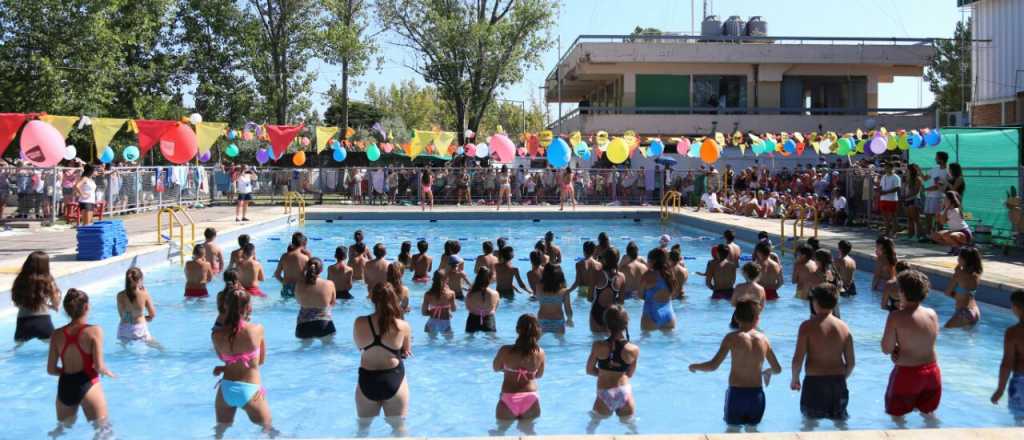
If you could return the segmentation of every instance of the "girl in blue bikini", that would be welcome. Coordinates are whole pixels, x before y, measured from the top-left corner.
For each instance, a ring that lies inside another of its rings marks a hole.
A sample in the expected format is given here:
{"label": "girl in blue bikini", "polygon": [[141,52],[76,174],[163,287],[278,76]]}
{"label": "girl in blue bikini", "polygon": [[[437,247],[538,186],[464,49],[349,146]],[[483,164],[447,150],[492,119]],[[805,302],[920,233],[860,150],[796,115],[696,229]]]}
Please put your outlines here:
{"label": "girl in blue bikini", "polygon": [[550,263],[543,266],[540,282],[538,286],[541,292],[535,292],[535,296],[539,304],[538,319],[543,333],[565,334],[566,325],[573,326],[572,317],[573,313],[571,301],[566,288],[564,273],[558,265]]}
{"label": "girl in blue bikini", "polygon": [[262,426],[265,433],[273,435],[271,413],[266,397],[266,390],[261,386],[260,367],[266,359],[266,351],[263,326],[246,322],[252,311],[249,294],[242,290],[233,290],[224,296],[225,315],[223,325],[212,333],[212,339],[215,351],[224,364],[214,368],[214,375],[223,375],[216,397],[217,438],[221,437],[226,429],[232,425],[237,409],[242,408],[253,423]]}

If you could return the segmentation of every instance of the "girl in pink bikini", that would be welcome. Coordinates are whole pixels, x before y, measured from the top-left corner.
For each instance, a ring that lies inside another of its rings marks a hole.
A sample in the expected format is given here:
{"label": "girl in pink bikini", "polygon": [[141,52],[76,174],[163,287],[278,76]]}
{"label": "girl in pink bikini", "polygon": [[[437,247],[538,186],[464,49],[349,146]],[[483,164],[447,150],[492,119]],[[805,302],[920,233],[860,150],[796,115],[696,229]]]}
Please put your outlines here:
{"label": "girl in pink bikini", "polygon": [[217,425],[216,429],[218,439],[232,425],[237,410],[242,409],[254,424],[262,426],[265,433],[273,434],[271,412],[266,397],[266,392],[261,383],[260,368],[266,359],[266,350],[263,325],[247,323],[252,310],[249,294],[242,290],[234,290],[224,296],[225,315],[223,325],[212,332],[212,338],[215,351],[224,364],[213,369],[214,376],[224,376],[219,384],[215,402]]}
{"label": "girl in pink bikini", "polygon": [[522,314],[518,320],[516,327],[518,336],[514,344],[501,346],[493,362],[493,370],[504,375],[500,398],[496,410],[499,434],[503,434],[515,419],[519,421],[519,431],[532,436],[532,420],[541,415],[537,380],[543,376],[546,357],[544,351],[538,344],[541,333],[539,320],[530,314]]}

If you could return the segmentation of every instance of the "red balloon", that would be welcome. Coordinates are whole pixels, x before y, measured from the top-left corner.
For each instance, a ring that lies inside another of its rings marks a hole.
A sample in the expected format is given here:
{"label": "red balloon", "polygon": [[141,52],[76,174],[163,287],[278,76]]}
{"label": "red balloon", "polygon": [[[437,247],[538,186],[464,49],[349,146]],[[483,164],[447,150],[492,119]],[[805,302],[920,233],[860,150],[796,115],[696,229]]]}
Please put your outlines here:
{"label": "red balloon", "polygon": [[160,150],[164,157],[170,162],[176,164],[183,164],[195,157],[198,151],[197,140],[196,135],[190,127],[186,124],[179,123],[177,126],[166,131],[160,138]]}

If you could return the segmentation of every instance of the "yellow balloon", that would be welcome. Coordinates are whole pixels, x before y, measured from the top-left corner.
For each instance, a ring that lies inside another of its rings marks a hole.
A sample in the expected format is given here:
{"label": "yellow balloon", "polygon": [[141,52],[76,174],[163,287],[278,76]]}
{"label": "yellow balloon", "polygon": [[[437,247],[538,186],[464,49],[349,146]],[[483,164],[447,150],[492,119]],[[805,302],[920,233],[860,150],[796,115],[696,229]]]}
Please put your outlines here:
{"label": "yellow balloon", "polygon": [[616,137],[608,144],[607,153],[607,157],[610,162],[614,164],[622,164],[628,157],[628,148],[624,139]]}
{"label": "yellow balloon", "polygon": [[543,130],[538,135],[538,139],[540,143],[541,147],[546,148],[550,145],[553,140],[553,132],[550,130]]}
{"label": "yellow balloon", "polygon": [[574,146],[580,144],[581,141],[582,143],[582,136],[580,132],[579,131],[575,131],[571,134],[570,139],[570,146]]}
{"label": "yellow balloon", "polygon": [[887,150],[889,151],[893,151],[897,149],[898,148],[898,144],[896,135],[892,132],[887,138]]}

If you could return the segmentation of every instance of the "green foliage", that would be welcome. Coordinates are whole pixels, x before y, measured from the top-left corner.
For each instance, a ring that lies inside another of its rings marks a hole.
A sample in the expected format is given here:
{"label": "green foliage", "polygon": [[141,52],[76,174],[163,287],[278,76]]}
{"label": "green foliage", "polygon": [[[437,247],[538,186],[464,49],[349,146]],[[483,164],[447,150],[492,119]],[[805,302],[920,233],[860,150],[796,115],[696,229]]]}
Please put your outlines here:
{"label": "green foliage", "polygon": [[539,66],[541,52],[551,47],[553,41],[550,32],[555,23],[555,14],[558,4],[549,0],[458,0],[447,1],[426,0],[378,0],[378,7],[383,23],[399,37],[399,44],[416,51],[416,62],[408,67],[421,74],[426,82],[435,86],[440,97],[450,103],[461,143],[465,128],[477,130],[484,115],[499,90],[521,80],[526,70]]}
{"label": "green foliage", "polygon": [[[381,110],[384,114],[394,119],[401,120],[403,126],[410,130],[418,129],[423,130],[437,127],[451,127],[447,125],[445,108],[447,104],[440,99],[435,89],[431,87],[421,87],[411,80],[406,80],[397,85],[393,84],[386,88],[369,84],[366,93],[366,99],[369,104]],[[384,124],[388,130],[394,130],[391,126]]]}
{"label": "green foliage", "polygon": [[924,77],[929,84],[930,91],[934,93],[936,106],[943,113],[960,111],[964,110],[963,104],[970,101],[972,72],[971,65],[971,41],[972,37],[970,29],[971,18],[966,23],[958,21],[953,39],[936,42],[936,53],[926,71]]}
{"label": "green foliage", "polygon": [[384,117],[384,112],[375,105],[356,101],[348,101],[348,119],[347,126],[344,120],[342,104],[343,100],[340,89],[333,84],[328,92],[330,99],[330,104],[324,114],[324,122],[329,125],[337,126],[342,128],[349,127],[360,129],[370,128]]}
{"label": "green foliage", "polygon": [[[479,132],[478,141],[485,136],[495,132],[498,125],[515,140],[525,131],[535,133],[544,129],[544,113],[543,108],[538,102],[523,102],[502,100],[498,99],[495,105],[488,108],[478,127]],[[524,110],[524,105],[529,105]]]}
{"label": "green foliage", "polygon": [[375,61],[378,69],[382,63],[382,58],[373,59],[380,49],[375,38],[380,32],[371,33],[369,29],[371,18],[369,13],[373,6],[366,0],[322,0],[327,16],[322,39],[324,43],[322,55],[327,62],[341,66],[340,85],[338,105],[338,126],[351,126],[349,110],[349,87],[352,80],[365,74],[369,66]]}

